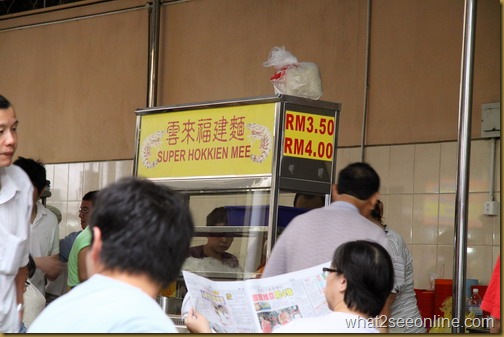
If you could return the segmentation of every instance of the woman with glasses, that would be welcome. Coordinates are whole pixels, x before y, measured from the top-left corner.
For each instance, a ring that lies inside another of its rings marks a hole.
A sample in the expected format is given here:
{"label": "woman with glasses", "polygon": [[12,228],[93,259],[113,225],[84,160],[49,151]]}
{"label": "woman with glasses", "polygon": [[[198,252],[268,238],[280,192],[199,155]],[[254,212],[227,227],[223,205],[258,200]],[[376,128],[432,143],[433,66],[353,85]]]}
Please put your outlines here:
{"label": "woman with glasses", "polygon": [[321,317],[297,319],[279,328],[274,332],[283,333],[376,333],[380,332],[374,327],[374,317],[380,313],[393,287],[394,273],[391,258],[385,249],[381,245],[370,241],[360,240],[348,242],[339,246],[334,255],[330,268],[323,268],[327,278],[326,282],[325,295],[329,308],[333,311],[329,314]]}
{"label": "woman with glasses", "polygon": [[[293,320],[287,324],[276,329],[275,333],[379,333],[375,325],[375,318],[381,311],[393,287],[394,273],[392,262],[389,254],[382,246],[374,242],[362,240],[345,242],[337,248],[332,259],[331,268],[323,268],[326,279],[325,295],[328,305],[332,312],[324,316],[307,318],[301,318]],[[185,321],[189,331],[203,333],[211,332],[207,319],[197,312],[191,310]]]}

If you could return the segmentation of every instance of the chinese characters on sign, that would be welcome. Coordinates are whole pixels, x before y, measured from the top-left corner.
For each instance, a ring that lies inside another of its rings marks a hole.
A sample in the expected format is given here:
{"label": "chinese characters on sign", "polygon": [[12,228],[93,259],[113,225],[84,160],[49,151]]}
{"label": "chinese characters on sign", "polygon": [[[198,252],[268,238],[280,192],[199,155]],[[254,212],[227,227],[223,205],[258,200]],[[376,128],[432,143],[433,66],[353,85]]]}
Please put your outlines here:
{"label": "chinese characters on sign", "polygon": [[[262,103],[264,104],[218,107],[181,111],[171,111],[141,116],[137,163],[138,175],[148,178],[172,178],[181,177],[254,175],[271,174],[273,159],[273,149],[275,144],[274,131],[276,110],[275,103]],[[294,111],[285,111],[283,137],[283,156],[329,162],[333,160],[336,117]]]}
{"label": "chinese characters on sign", "polygon": [[[189,145],[194,143],[201,144],[209,143],[218,144],[222,144],[236,140],[242,142],[244,141],[245,128],[244,117],[239,117],[233,116],[230,121],[222,117],[214,121],[210,118],[198,119],[196,122],[189,119],[183,122],[177,121],[171,121],[167,122],[166,133],[166,141],[169,146],[176,148],[179,143]],[[159,151],[157,157],[157,162],[184,161],[193,161],[219,159],[234,158],[243,158],[250,157],[250,145],[237,145],[229,147],[221,145],[208,148],[191,148],[186,151],[186,149],[176,149]]]}
{"label": "chinese characters on sign", "polygon": [[139,155],[142,165],[138,165],[139,175],[146,177],[168,177],[254,174],[270,173],[272,160],[270,154],[274,143],[272,133],[274,122],[274,104],[269,103],[252,106],[244,106],[191,110],[180,112],[169,112],[158,114],[142,116]]}

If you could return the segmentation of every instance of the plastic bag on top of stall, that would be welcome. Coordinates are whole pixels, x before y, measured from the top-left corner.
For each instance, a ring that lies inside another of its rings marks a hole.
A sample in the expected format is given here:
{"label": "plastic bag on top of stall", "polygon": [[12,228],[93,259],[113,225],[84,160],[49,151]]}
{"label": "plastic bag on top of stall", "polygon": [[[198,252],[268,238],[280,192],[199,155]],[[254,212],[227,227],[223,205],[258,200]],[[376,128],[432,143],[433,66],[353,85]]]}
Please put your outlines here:
{"label": "plastic bag on top of stall", "polygon": [[270,79],[277,94],[283,94],[308,98],[316,100],[320,98],[323,92],[320,72],[318,66],[312,62],[298,62],[297,58],[283,47],[274,47],[269,54],[268,60],[263,63],[263,66],[268,67],[272,66],[277,70]]}

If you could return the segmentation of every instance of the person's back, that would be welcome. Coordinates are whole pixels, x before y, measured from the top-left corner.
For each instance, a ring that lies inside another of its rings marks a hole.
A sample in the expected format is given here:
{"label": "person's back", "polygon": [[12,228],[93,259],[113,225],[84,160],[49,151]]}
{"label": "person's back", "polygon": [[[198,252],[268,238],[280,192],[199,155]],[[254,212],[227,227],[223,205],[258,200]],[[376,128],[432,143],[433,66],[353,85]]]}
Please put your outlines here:
{"label": "person's back", "polygon": [[[396,296],[391,305],[390,316],[395,321],[405,321],[408,319],[420,321],[422,318],[418,308],[414,287],[413,260],[408,248],[402,237],[399,234],[388,227],[386,227],[387,238],[389,242],[389,248],[396,257],[394,261],[394,266],[396,278],[402,278],[399,282],[402,286],[398,291]],[[413,324],[403,327],[391,328],[392,333],[395,330],[406,333],[426,333],[425,327],[420,324]],[[398,266],[398,261],[402,261]]]}
{"label": "person's back", "polygon": [[40,333],[148,333],[157,332],[168,333],[177,332],[176,327],[155,300],[159,291],[175,280],[179,274],[194,231],[193,221],[189,209],[180,196],[167,187],[145,180],[132,178],[124,179],[99,191],[87,231],[92,232],[92,244],[87,254],[88,279],[51,303],[33,323],[27,332]]}
{"label": "person's back", "polygon": [[167,325],[170,332],[175,332],[175,327],[169,320],[168,316],[161,310],[159,304],[152,298],[146,296],[144,292],[128,284],[100,275],[94,275],[88,280],[79,285],[67,293],[54,300],[42,313],[29,329],[29,333],[108,333],[131,332],[142,333],[167,332]]}
{"label": "person's back", "polygon": [[379,183],[379,178],[375,171],[368,165],[364,163],[355,163],[348,166],[339,173],[338,186],[333,186],[333,195],[337,196],[335,202],[322,208],[315,209],[294,218],[280,236],[267,263],[262,277],[269,277],[310,267],[329,261],[336,247],[348,241],[361,240],[372,240],[387,248],[387,239],[384,231],[360,214],[372,210],[378,197]]}
{"label": "person's back", "polygon": [[66,263],[68,262],[70,253],[74,242],[77,237],[82,231],[83,230],[80,231],[72,232],[65,236],[64,238],[60,239],[60,259],[61,261]]}
{"label": "person's back", "polygon": [[[386,232],[388,243],[388,250],[393,257],[395,280],[395,285],[392,303],[390,307],[390,321],[394,322],[389,329],[390,332],[419,333],[425,333],[427,329],[421,324],[401,324],[408,320],[419,322],[422,318],[417,305],[416,296],[414,290],[413,260],[406,243],[400,234],[394,231],[383,222],[384,205],[379,199],[374,208],[370,214],[369,219],[375,223],[378,228],[382,229]],[[395,322],[402,322],[396,325]]]}
{"label": "person's back", "polygon": [[90,229],[86,228],[79,233],[76,237],[72,245],[72,249],[70,250],[69,259],[67,265],[67,283],[68,287],[72,288],[76,286],[82,282],[79,276],[79,253],[85,248],[90,246],[91,242],[91,234]]}
{"label": "person's back", "polygon": [[262,277],[274,276],[307,268],[329,261],[336,247],[348,241],[359,240],[369,240],[377,242],[385,247],[387,243],[386,234],[367,219],[361,216],[356,207],[348,203],[336,201],[330,205],[322,208],[312,210],[307,213],[299,215],[291,221],[280,237],[274,248],[271,256],[267,263]]}

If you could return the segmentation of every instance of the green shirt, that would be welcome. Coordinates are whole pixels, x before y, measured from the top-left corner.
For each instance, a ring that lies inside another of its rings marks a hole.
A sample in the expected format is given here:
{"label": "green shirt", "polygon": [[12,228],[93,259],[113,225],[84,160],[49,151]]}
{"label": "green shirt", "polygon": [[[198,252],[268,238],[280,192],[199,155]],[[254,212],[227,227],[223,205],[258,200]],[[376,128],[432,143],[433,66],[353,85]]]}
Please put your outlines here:
{"label": "green shirt", "polygon": [[81,249],[86,248],[84,247],[90,246],[91,242],[91,232],[89,226],[88,226],[77,236],[72,246],[69,256],[68,263],[67,268],[68,266],[68,276],[67,285],[70,287],[74,287],[80,283],[78,269],[78,255]]}

